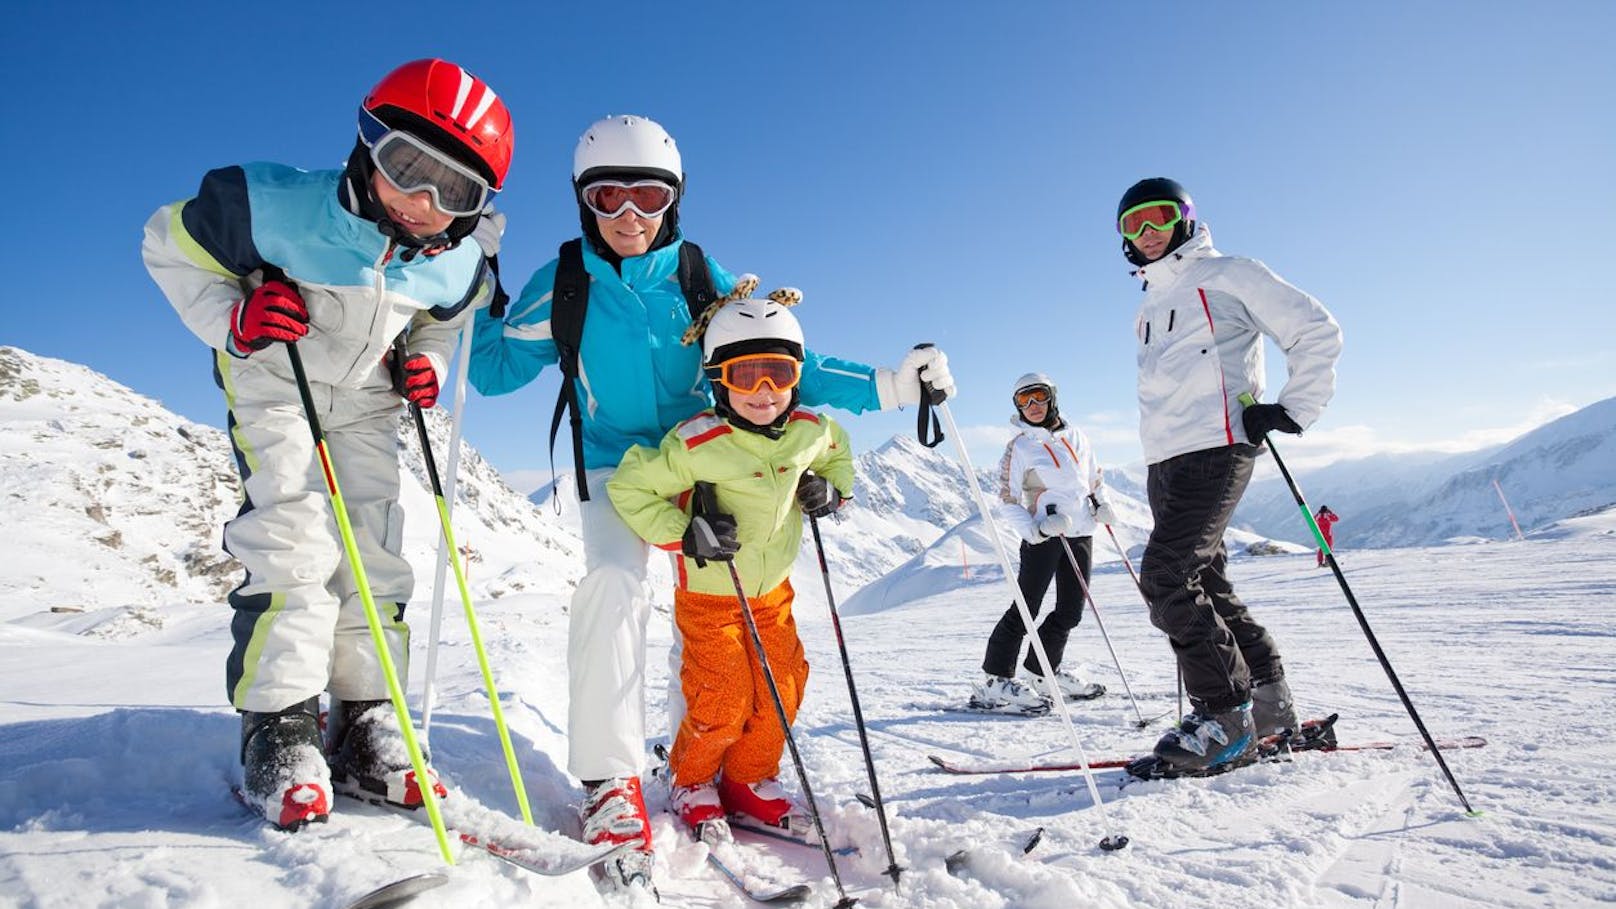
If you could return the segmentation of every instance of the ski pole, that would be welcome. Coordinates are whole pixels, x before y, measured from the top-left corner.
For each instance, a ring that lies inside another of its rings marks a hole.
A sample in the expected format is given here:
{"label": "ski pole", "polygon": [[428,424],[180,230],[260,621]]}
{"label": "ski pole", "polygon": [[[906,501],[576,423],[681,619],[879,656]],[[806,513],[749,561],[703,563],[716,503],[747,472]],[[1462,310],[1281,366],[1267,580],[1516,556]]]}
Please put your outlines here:
{"label": "ski pole", "polygon": [[885,849],[889,859],[889,865],[884,874],[891,877],[896,891],[902,869],[896,862],[893,850],[884,806],[852,671],[833,592],[824,548],[817,518],[809,515],[809,522],[823,580],[830,615],[844,670],[854,717]]}
{"label": "ski pole", "polygon": [[338,484],[303,364],[295,343],[287,343],[286,347],[321,467],[329,499],[357,590],[361,599],[367,623],[422,797],[444,861],[451,866],[455,863],[433,783],[414,732],[414,727],[400,682],[383,633],[379,616],[358,549],[348,512]]}
{"label": "ski pole", "polygon": [[[1472,808],[1447,764],[1436,742],[1427,729],[1379,643],[1353,593],[1329,545],[1325,540],[1306,500],[1281,458],[1268,433],[1264,433],[1262,441],[1266,443],[1308,526],[1325,555],[1329,565],[1376,657],[1448,782],[1469,816],[1479,816],[1480,812]],[[1251,393],[1243,393],[1239,397],[1240,404],[1249,407],[1257,403]]]}
{"label": "ski pole", "polygon": [[[1125,673],[1121,665],[1105,627],[1099,609],[1073,550],[1064,535],[1058,537],[1077,578],[1083,594],[1090,605],[1094,618],[1121,678],[1123,686],[1136,713],[1137,720],[1137,728],[1144,729],[1150,724],[1144,717],[1127,681]],[[1056,505],[1049,503],[1045,513],[1052,514],[1056,513]],[[1053,676],[1048,676],[1052,681],[1052,688],[1058,689],[1058,685],[1053,682]]]}
{"label": "ski pole", "polygon": [[[922,402],[932,399],[947,428],[947,434],[953,437],[958,457],[965,472],[965,483],[977,506],[986,533],[993,546],[999,564],[1028,634],[1033,652],[1046,679],[1054,679],[1053,668],[1036,630],[1036,624],[1010,569],[1010,560],[977,480],[976,473],[946,401],[935,401],[935,392],[922,382]],[[1102,801],[1084,748],[1078,736],[1063,697],[1057,696],[1052,699],[1080,761],[1090,794],[1104,827],[1111,828],[1111,821]],[[1126,834],[1106,834],[1099,843],[1101,850],[1112,851],[1122,849],[1130,842]]]}
{"label": "ski pole", "polygon": [[[453,568],[463,606],[469,633],[475,651],[518,805],[525,823],[532,827],[533,821],[519,766],[504,718],[499,696],[487,657],[474,607],[467,587],[459,553],[455,543],[449,511],[433,453],[423,409],[417,402],[411,401],[409,405],[418,433],[424,461],[435,499],[443,540],[447,544],[448,558]],[[394,369],[401,373],[407,352],[402,335],[394,341]]]}
{"label": "ski pole", "polygon": [[[801,786],[830,872],[841,899],[834,905],[839,909],[854,906],[857,900],[847,896],[812,791],[773,672],[770,665],[742,582],[732,557],[726,562],[743,617],[766,681]],[[712,485],[698,482],[698,496],[702,496],[699,488]]]}
{"label": "ski pole", "polygon": [[[1105,528],[1121,560],[1131,577],[1135,586],[1148,609],[1150,605],[1149,599],[1145,594],[1139,577],[1132,565],[1131,560],[1121,545],[1110,524],[1104,524]],[[1177,696],[1178,714],[1181,718],[1184,714],[1183,704],[1184,694],[1182,667],[1177,666]],[[1090,501],[1096,501],[1091,494]]]}
{"label": "ski pole", "polygon": [[[429,742],[435,695],[436,669],[442,619],[448,557],[446,540],[440,537],[436,559],[426,665],[422,691],[422,734]],[[445,497],[451,514],[456,495],[458,463],[473,323],[469,318],[460,336],[453,402],[453,416],[449,444]]]}

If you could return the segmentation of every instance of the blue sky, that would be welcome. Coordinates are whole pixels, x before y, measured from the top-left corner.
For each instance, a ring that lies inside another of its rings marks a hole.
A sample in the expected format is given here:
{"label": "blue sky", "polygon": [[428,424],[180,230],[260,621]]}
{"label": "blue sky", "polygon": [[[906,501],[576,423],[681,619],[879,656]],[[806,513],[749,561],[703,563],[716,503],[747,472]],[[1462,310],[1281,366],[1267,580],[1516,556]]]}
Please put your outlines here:
{"label": "blue sky", "polygon": [[[1616,393],[1616,323],[1606,286],[1616,203],[1616,69],[1609,48],[1616,6],[1608,3],[1107,4],[1073,2],[963,3],[429,4],[252,6],[191,3],[107,4],[25,2],[8,12],[3,160],[14,224],[1,248],[4,343],[86,364],[196,420],[222,426],[224,409],[203,350],[147,278],[139,258],[140,226],[157,206],[190,195],[207,168],[266,159],[313,169],[339,166],[353,141],[355,107],[370,84],[399,61],[446,56],[486,78],[512,107],[519,142],[502,205],[512,220],[502,261],[515,288],[578,228],[568,182],[573,143],[588,122],[608,113],[641,113],[662,121],[679,141],[690,182],[682,218],[688,234],[728,267],[806,291],[799,314],[815,350],[890,366],[917,340],[934,340],[949,353],[961,390],[952,408],[982,462],[1009,415],[1009,383],[1034,368],[1058,378],[1062,403],[1112,464],[1137,459],[1132,316],[1139,297],[1110,222],[1118,195],[1137,178],[1165,174],[1186,183],[1223,251],[1258,258],[1329,306],[1346,330],[1337,397],[1318,426],[1292,445],[1299,460],[1425,447],[1475,448]],[[466,434],[497,467],[516,477],[547,465],[544,438],[557,381],[551,372],[523,393],[469,402]],[[913,429],[912,413],[846,418],[860,448]]]}

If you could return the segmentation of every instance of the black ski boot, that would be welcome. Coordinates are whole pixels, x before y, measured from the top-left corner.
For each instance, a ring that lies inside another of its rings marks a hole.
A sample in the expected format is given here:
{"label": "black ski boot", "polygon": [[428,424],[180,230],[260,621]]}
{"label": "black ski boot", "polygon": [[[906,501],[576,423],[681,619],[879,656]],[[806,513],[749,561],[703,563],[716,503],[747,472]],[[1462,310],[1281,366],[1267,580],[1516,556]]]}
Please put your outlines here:
{"label": "black ski boot", "polygon": [[1251,701],[1232,708],[1214,713],[1199,705],[1182,719],[1178,727],[1165,733],[1155,746],[1153,776],[1164,777],[1211,775],[1254,762],[1258,756],[1257,742],[1253,726]]}
{"label": "black ski boot", "polygon": [[[333,699],[328,721],[326,754],[329,762],[332,784],[337,792],[375,803],[384,802],[398,807],[417,808],[423,800],[393,706],[389,700],[344,701]],[[429,768],[435,792],[440,798],[448,796],[446,790]]]}
{"label": "black ski boot", "polygon": [[1287,740],[1298,735],[1300,729],[1290,689],[1283,676],[1260,682],[1254,681],[1251,689],[1252,715],[1255,734],[1259,742],[1272,736],[1283,735]]}
{"label": "black ski boot", "polygon": [[326,822],[330,809],[331,781],[321,750],[318,717],[319,700],[315,697],[277,712],[242,711],[241,761],[244,766],[242,800],[281,830],[295,831],[312,822]]}

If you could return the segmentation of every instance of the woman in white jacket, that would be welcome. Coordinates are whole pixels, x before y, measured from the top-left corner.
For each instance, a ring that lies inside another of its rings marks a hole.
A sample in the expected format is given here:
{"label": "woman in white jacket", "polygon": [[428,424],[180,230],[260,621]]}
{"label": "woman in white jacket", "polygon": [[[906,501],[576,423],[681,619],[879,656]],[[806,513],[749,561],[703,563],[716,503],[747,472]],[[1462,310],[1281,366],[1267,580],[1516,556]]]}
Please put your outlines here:
{"label": "woman in white jacket", "polygon": [[[999,518],[1023,537],[1017,582],[1030,612],[1036,617],[1052,579],[1056,586],[1056,605],[1039,625],[1038,636],[1055,672],[1057,686],[1067,700],[1086,700],[1104,695],[1106,688],[1060,668],[1069,634],[1082,618],[1084,592],[1090,573],[1094,526],[1114,520],[1104,496],[1101,472],[1085,434],[1061,418],[1056,401],[1056,384],[1042,373],[1029,373],[1017,381],[1012,397],[1018,413],[1012,424],[1019,432],[1009,443],[1001,461]],[[1013,603],[991,632],[983,662],[986,680],[974,686],[971,707],[999,712],[1046,712],[1052,693],[1034,653],[1029,648],[1022,663],[1032,684],[1014,678],[1016,664],[1021,658],[1027,628]],[[1078,565],[1066,555],[1069,547]]]}

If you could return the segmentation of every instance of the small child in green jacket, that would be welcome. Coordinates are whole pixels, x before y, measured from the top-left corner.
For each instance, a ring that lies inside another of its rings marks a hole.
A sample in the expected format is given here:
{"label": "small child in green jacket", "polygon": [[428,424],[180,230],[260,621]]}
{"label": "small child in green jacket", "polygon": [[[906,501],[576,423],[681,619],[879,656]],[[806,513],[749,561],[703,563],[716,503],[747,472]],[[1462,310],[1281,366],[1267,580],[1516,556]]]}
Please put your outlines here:
{"label": "small child in green jacket", "polygon": [[[728,564],[732,560],[743,585],[788,719],[795,720],[809,670],[792,615],[793,590],[788,577],[800,546],[803,511],[818,518],[831,514],[850,496],[854,475],[848,437],[831,418],[796,407],[804,344],[801,327],[788,308],[800,301],[800,293],[790,289],[773,292],[768,299],[748,299],[758,280],[746,275],[728,297],[712,305],[684,338],[690,344],[701,331],[704,367],[713,384],[715,406],[670,430],[657,451],[638,445],[628,452],[606,489],[622,519],[651,544],[676,553],[675,621],[682,648],[680,687],[688,709],[676,731],[670,759],[673,808],[692,830],[723,822],[727,813],[746,815],[766,825],[789,828],[802,816],[776,780],[786,739],[742,616]],[[714,500],[698,511],[692,503],[697,482],[714,487]]]}

